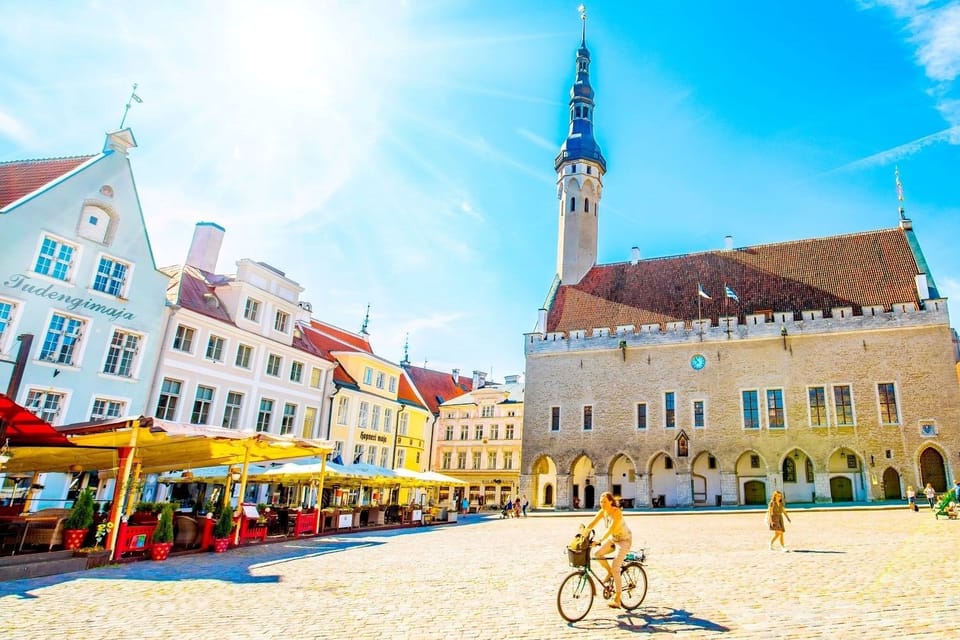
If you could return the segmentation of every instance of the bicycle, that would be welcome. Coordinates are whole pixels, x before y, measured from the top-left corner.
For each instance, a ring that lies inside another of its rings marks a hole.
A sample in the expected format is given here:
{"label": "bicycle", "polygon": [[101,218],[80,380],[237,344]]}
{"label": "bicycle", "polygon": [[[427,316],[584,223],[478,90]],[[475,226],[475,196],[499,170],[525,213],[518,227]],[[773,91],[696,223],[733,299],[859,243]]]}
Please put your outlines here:
{"label": "bicycle", "polygon": [[[603,583],[591,567],[590,552],[594,545],[594,533],[592,529],[586,538],[579,537],[582,543],[579,549],[567,547],[568,561],[577,569],[565,577],[560,586],[557,596],[557,607],[561,616],[569,622],[576,622],[584,618],[591,609],[596,593],[595,580],[602,585],[602,592],[605,599],[611,598],[614,593],[614,586],[612,577]],[[621,600],[623,608],[629,611],[638,607],[644,600],[647,590],[647,577],[643,564],[645,560],[645,549],[629,550],[620,569],[622,587]]]}

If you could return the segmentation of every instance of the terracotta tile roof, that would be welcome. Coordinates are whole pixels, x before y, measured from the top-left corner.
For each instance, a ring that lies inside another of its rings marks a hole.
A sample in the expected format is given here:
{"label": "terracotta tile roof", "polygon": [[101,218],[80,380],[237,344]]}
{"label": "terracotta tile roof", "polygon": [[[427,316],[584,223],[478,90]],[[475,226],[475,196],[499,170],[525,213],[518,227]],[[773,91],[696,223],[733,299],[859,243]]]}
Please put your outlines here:
{"label": "terracotta tile roof", "polygon": [[1,209],[73,170],[95,156],[76,156],[72,157],[4,162],[0,164],[0,209]]}
{"label": "terracotta tile roof", "polygon": [[[548,312],[547,332],[631,325],[697,320],[699,299],[702,318],[711,318],[716,325],[719,316],[782,311],[824,310],[827,314],[832,307],[852,306],[857,314],[863,306],[883,305],[888,309],[894,303],[919,302],[915,283],[918,267],[904,230],[897,228],[878,231],[644,260],[637,264],[623,263],[594,266],[577,285],[560,285]],[[737,294],[739,302],[724,297],[725,284]],[[712,300],[697,296],[698,281]]]}
{"label": "terracotta tile roof", "polygon": [[333,379],[336,384],[359,388],[357,381],[351,376],[331,352],[340,351],[365,351],[331,336],[328,332],[332,325],[311,319],[310,324],[303,327],[303,338],[316,349],[325,353],[327,358],[337,363],[334,370]]}
{"label": "terracotta tile roof", "polygon": [[422,401],[408,379],[408,375],[401,375],[398,390],[398,400],[403,404],[411,405],[417,407],[427,410],[428,408]]}
{"label": "terracotta tile roof", "polygon": [[372,354],[373,352],[368,340],[365,336],[353,333],[330,324],[316,320],[311,320],[311,325],[314,329],[343,344],[349,347],[353,350],[361,351]]}
{"label": "terracotta tile roof", "polygon": [[468,376],[459,376],[459,382],[455,384],[452,373],[431,370],[426,368],[407,365],[403,367],[433,415],[439,415],[439,404],[469,392],[472,390],[472,379]]}
{"label": "terracotta tile roof", "polygon": [[176,297],[175,304],[198,313],[227,323],[234,324],[233,320],[224,308],[222,302],[216,294],[216,289],[209,281],[212,274],[208,274],[194,267],[184,266],[179,269],[180,285]]}

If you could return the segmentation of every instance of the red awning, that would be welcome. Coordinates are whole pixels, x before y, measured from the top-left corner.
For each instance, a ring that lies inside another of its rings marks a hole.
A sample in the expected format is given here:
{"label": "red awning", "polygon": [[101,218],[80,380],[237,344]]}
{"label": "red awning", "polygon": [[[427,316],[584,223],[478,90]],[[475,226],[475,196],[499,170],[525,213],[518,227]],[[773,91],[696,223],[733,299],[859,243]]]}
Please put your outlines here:
{"label": "red awning", "polygon": [[8,440],[10,447],[46,447],[50,446],[65,447],[73,446],[69,440],[48,423],[16,403],[4,394],[0,393],[0,447]]}

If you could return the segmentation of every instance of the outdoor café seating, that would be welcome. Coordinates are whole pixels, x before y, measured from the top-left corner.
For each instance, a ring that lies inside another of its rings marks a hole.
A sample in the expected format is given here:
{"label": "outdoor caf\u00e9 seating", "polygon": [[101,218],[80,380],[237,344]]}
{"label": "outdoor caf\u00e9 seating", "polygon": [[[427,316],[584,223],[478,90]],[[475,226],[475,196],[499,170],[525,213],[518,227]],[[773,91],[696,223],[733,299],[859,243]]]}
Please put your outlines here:
{"label": "outdoor caf\u00e9 seating", "polygon": [[55,546],[62,544],[64,524],[70,513],[70,509],[58,508],[49,508],[40,510],[23,518],[27,523],[26,529],[21,546],[46,546],[48,551]]}
{"label": "outdoor caf\u00e9 seating", "polygon": [[175,516],[174,524],[175,532],[174,545],[179,547],[190,548],[197,545],[199,541],[200,528],[196,519],[190,516],[180,514]]}

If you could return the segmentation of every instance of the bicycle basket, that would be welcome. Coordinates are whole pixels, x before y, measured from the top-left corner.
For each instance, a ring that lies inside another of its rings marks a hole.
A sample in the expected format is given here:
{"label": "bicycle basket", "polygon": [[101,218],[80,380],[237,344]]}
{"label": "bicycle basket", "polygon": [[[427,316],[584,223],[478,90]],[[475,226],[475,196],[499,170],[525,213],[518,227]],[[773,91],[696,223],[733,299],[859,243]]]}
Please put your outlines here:
{"label": "bicycle basket", "polygon": [[571,566],[578,567],[587,566],[588,563],[589,547],[584,548],[580,550],[577,550],[567,547],[568,560]]}

